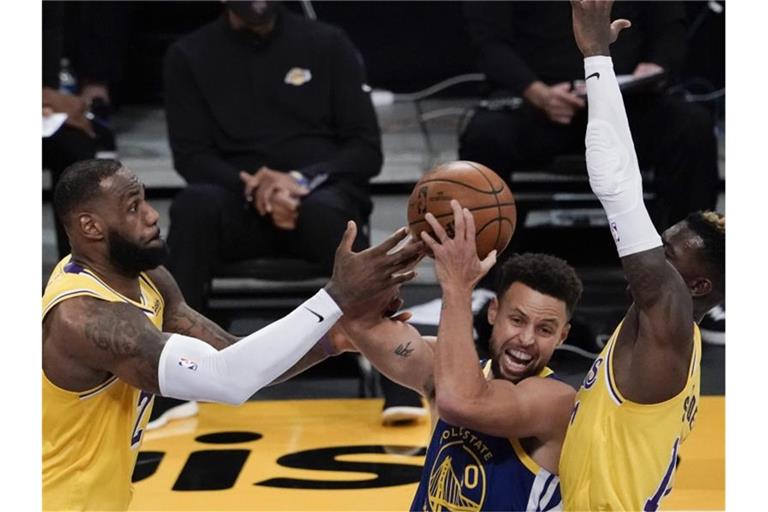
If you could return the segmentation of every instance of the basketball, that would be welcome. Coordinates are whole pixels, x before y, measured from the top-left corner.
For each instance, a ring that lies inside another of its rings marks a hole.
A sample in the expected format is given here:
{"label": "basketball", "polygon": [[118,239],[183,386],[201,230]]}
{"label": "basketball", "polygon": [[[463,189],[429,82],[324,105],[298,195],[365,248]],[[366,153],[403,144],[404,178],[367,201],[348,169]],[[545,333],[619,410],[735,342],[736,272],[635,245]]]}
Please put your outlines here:
{"label": "basketball", "polygon": [[477,252],[480,259],[484,259],[492,250],[497,249],[497,256],[501,254],[510,242],[516,226],[516,208],[513,195],[503,179],[486,166],[471,161],[455,161],[442,164],[431,170],[418,181],[409,198],[407,210],[408,224],[412,237],[420,239],[420,233],[425,230],[432,235],[432,230],[424,217],[428,211],[432,213],[446,230],[449,236],[453,236],[453,214],[450,204],[450,199],[456,199],[463,208],[467,208],[473,215],[476,231]]}

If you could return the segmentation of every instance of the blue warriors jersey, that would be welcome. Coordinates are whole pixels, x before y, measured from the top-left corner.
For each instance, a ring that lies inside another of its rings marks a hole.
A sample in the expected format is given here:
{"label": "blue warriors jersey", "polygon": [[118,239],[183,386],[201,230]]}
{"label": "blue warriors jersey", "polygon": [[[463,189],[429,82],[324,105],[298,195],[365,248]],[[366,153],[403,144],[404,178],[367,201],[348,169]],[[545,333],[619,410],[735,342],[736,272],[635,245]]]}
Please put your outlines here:
{"label": "blue warriors jersey", "polygon": [[[527,511],[561,510],[561,500],[558,477],[538,465],[525,451],[518,440],[491,436],[469,429],[451,425],[439,418],[434,431],[428,449],[420,483],[410,509],[414,511],[478,511],[482,510]],[[544,377],[553,377],[552,371],[546,368],[538,375]],[[487,375],[490,370],[490,360],[483,369]]]}

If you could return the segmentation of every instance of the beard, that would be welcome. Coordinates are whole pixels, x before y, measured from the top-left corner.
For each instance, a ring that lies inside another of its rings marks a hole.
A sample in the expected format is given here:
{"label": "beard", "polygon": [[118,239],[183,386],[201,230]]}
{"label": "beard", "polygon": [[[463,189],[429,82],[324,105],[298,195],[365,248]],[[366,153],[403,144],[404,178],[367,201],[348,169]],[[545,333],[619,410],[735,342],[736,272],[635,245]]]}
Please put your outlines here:
{"label": "beard", "polygon": [[143,247],[123,237],[119,233],[110,230],[108,234],[109,246],[109,256],[112,263],[126,273],[131,274],[137,274],[143,271],[153,269],[164,263],[167,258],[169,252],[166,243],[161,240],[162,244],[156,247]]}

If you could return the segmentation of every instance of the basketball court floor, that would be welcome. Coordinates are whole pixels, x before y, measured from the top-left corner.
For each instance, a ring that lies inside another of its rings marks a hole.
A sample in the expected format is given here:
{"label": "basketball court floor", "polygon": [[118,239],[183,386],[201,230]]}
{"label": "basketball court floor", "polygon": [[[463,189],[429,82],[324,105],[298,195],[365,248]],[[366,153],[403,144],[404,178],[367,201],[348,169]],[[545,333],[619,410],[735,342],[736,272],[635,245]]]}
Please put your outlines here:
{"label": "basketball court floor", "polygon": [[[240,408],[202,403],[198,417],[174,422],[146,434],[135,473],[135,491],[131,510],[407,510],[417,485],[429,435],[429,422],[408,426],[382,427],[380,419],[382,399],[363,391],[364,386],[353,356],[339,358],[337,366],[319,367],[291,381],[263,390]],[[694,431],[681,450],[681,461],[672,493],[661,503],[664,510],[716,510],[725,508],[725,400],[725,348],[706,345],[702,361],[702,400]],[[177,186],[180,181],[171,166],[162,113],[155,109],[126,109],[117,120],[120,157],[149,186]],[[421,168],[429,167],[418,128],[412,121],[412,112],[378,110],[384,137],[385,167],[379,179],[417,179]],[[577,267],[585,283],[585,296],[579,307],[579,317],[597,333],[609,333],[626,307],[623,280],[618,266]],[[374,244],[405,222],[406,196],[375,196],[371,227]],[[418,279],[402,291],[409,308],[440,296],[438,287],[429,261],[420,266]],[[577,388],[592,361],[566,351],[557,351],[550,366],[572,386]],[[43,283],[57,260],[50,204],[43,203]],[[229,327],[235,334],[247,333],[275,319],[275,311],[252,310],[237,318]],[[455,130],[450,125],[433,133],[432,142],[437,160],[455,159]],[[152,201],[160,213],[163,236],[167,235],[169,199]]]}
{"label": "basketball court floor", "polygon": [[[215,404],[202,404],[198,418],[177,421],[146,434],[136,473],[135,493],[131,510],[406,510],[417,488],[430,428],[428,422],[412,426],[382,427],[379,421],[381,399],[311,399],[307,400],[277,400],[250,402],[238,408]],[[724,510],[724,397],[703,396],[695,431],[681,449],[681,460],[672,493],[661,503],[665,510]]]}

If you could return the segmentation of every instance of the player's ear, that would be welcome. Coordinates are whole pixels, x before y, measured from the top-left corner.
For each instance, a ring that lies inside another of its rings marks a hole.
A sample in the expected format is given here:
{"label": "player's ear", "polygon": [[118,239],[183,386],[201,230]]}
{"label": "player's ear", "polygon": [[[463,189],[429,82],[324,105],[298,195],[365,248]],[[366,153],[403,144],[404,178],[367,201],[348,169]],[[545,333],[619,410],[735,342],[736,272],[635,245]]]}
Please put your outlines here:
{"label": "player's ear", "polygon": [[688,282],[688,287],[693,297],[697,297],[704,296],[708,294],[712,291],[712,283],[709,279],[705,278],[697,278]]}
{"label": "player's ear", "polygon": [[104,238],[103,222],[97,215],[85,212],[77,213],[77,226],[83,237],[93,240],[100,240]]}
{"label": "player's ear", "polygon": [[571,323],[567,323],[564,327],[561,334],[560,338],[558,341],[557,346],[559,346],[564,342],[568,335],[571,327]]}
{"label": "player's ear", "polygon": [[496,317],[498,313],[498,309],[499,305],[497,297],[492,297],[487,311],[487,319],[489,324],[494,325]]}

